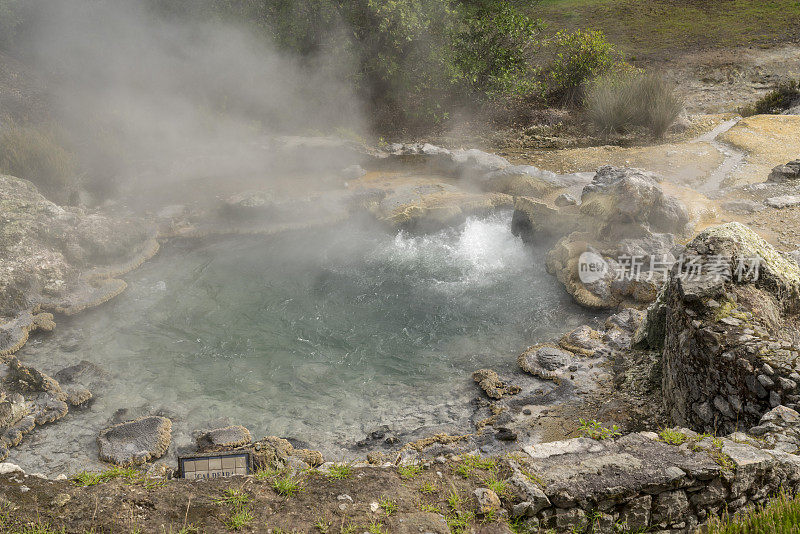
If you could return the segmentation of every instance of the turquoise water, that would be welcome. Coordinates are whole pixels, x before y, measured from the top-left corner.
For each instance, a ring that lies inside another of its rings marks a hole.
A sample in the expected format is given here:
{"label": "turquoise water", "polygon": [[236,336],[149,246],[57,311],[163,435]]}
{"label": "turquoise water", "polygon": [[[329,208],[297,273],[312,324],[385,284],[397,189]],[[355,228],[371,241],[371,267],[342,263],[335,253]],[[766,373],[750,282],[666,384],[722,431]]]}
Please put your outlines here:
{"label": "turquoise water", "polygon": [[51,373],[84,359],[109,373],[90,408],[69,414],[67,421],[38,431],[12,453],[10,461],[34,462],[34,450],[46,450],[53,473],[91,466],[96,460],[95,437],[122,407],[117,420],[158,412],[173,419],[175,446],[191,445],[191,431],[228,423],[245,424],[255,436],[276,435],[300,439],[336,458],[349,454],[354,443],[381,424],[409,436],[432,430],[464,428],[472,411],[468,401],[476,392],[470,373],[482,366],[511,371],[517,354],[529,344],[547,339],[586,320],[553,278],[544,271],[544,250],[531,249],[510,234],[510,213],[471,219],[460,227],[424,236],[392,234],[355,225],[272,236],[169,243],[154,259],[126,277],[130,288],[115,301],[60,324],[53,336],[36,339],[19,354],[23,361],[37,362]]}

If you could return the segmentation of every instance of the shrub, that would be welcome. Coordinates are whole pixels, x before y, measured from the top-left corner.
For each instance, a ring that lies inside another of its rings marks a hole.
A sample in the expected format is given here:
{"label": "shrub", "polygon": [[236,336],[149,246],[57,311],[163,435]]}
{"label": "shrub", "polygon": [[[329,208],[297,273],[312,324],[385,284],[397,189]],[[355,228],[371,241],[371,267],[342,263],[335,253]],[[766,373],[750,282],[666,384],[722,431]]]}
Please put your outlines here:
{"label": "shrub", "polygon": [[0,173],[8,174],[31,181],[38,187],[43,194],[52,200],[59,202],[66,202],[77,187],[76,166],[74,156],[60,145],[53,131],[37,127],[12,125],[0,133]]}
{"label": "shrub", "polygon": [[[349,78],[364,101],[376,129],[426,130],[445,122],[454,110],[472,102],[539,93],[542,87],[529,63],[540,23],[517,10],[510,2],[456,2],[449,0],[382,0],[290,2],[283,0],[210,0],[203,2],[188,0],[147,0],[160,12],[170,16],[233,19],[249,25],[269,38],[283,51],[297,55],[301,61],[311,60],[319,53],[340,59],[339,65],[352,65]],[[320,62],[308,61],[318,69]]]}
{"label": "shrub", "polygon": [[620,61],[614,51],[612,44],[608,42],[602,32],[594,30],[579,30],[571,32],[559,31],[548,45],[554,55],[552,62],[546,67],[545,76],[549,101],[563,105],[573,105],[582,102],[585,87],[587,83],[606,73]]}
{"label": "shrub", "polygon": [[467,79],[474,91],[495,99],[511,96],[525,97],[541,94],[542,84],[537,78],[530,59],[536,44],[536,36],[541,28],[541,21],[521,13],[506,1],[484,5],[468,10],[463,30],[459,33],[455,43],[456,60],[462,74]]}
{"label": "shrub", "polygon": [[740,110],[741,114],[745,116],[761,114],[780,114],[789,109],[800,102],[800,83],[794,79],[780,84],[752,105]]}
{"label": "shrub", "polygon": [[585,100],[586,115],[590,123],[603,134],[616,133],[624,133],[634,128],[639,127],[647,129],[656,137],[662,137],[680,114],[683,108],[683,101],[677,94],[674,87],[656,75],[633,72],[604,76],[592,83]]}

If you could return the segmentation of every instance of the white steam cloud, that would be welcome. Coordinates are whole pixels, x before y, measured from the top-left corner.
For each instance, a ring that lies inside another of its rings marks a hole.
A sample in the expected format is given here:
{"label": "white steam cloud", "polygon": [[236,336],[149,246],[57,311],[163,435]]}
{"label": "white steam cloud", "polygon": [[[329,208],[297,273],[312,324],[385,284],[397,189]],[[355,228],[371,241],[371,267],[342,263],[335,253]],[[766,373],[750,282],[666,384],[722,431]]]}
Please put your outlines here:
{"label": "white steam cloud", "polygon": [[158,180],[203,177],[226,177],[265,172],[272,163],[261,148],[265,136],[292,133],[309,135],[327,133],[340,126],[361,131],[360,106],[347,81],[350,67],[342,58],[322,57],[301,59],[278,53],[263,36],[223,21],[179,21],[155,16],[138,1],[90,0],[49,0],[39,3],[31,28],[21,43],[23,50],[47,79],[54,114],[84,158],[109,174],[122,174],[124,179],[137,179],[146,174]]}

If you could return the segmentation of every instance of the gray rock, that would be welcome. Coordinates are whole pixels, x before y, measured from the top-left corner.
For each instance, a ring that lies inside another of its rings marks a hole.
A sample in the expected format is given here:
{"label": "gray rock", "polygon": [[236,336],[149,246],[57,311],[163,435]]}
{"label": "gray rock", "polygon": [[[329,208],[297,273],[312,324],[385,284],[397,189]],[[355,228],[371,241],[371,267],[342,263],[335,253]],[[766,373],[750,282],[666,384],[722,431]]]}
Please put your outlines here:
{"label": "gray rock", "polygon": [[540,345],[536,345],[528,349],[518,357],[518,364],[524,371],[544,379],[558,379],[563,378],[568,372],[568,367],[575,358],[574,354],[549,344],[544,344]]}
{"label": "gray rock", "polygon": [[165,417],[155,416],[149,416],[118,424],[101,431],[97,440],[101,460],[120,465],[139,465],[161,457],[167,452],[171,439],[171,421]]}
{"label": "gray rock", "polygon": [[779,165],[773,168],[767,180],[768,183],[780,183],[793,182],[796,180],[800,179],[800,160],[794,160],[783,165]]}
{"label": "gray rock", "polygon": [[248,429],[239,425],[210,430],[197,437],[197,444],[200,449],[229,448],[240,447],[251,443],[252,437]]}
{"label": "gray rock", "polygon": [[794,207],[800,205],[800,195],[781,195],[783,196],[772,197],[765,199],[765,204],[770,207],[778,209],[782,209]]}
{"label": "gray rock", "polygon": [[560,195],[556,198],[554,202],[556,206],[560,207],[569,206],[573,206],[578,204],[578,200],[574,197],[568,193],[565,193]]}
{"label": "gray rock", "polygon": [[669,524],[681,521],[689,510],[689,503],[685,491],[681,490],[676,490],[672,491],[664,492],[656,495],[651,519],[654,524],[668,523]]}
{"label": "gray rock", "polygon": [[649,526],[651,514],[652,498],[650,495],[644,495],[633,499],[624,507],[620,514],[620,521],[624,529],[631,532],[643,531]]}

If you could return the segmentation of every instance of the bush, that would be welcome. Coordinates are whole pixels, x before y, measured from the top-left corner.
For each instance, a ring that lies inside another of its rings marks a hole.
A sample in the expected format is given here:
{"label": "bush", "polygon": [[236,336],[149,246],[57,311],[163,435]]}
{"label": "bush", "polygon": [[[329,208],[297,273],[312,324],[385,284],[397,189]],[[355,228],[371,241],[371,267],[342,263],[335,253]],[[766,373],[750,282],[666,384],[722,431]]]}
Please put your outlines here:
{"label": "bush", "polygon": [[469,10],[464,24],[465,29],[460,32],[455,43],[456,60],[463,76],[465,76],[474,91],[493,100],[509,97],[528,97],[542,94],[542,84],[536,77],[536,72],[531,63],[530,57],[536,44],[536,36],[541,28],[541,21],[533,19],[519,12],[508,2],[500,2],[489,7],[481,6]]}
{"label": "bush", "polygon": [[675,88],[657,75],[629,71],[625,73],[603,76],[592,83],[585,100],[586,115],[590,123],[602,134],[623,133],[637,127],[645,128],[656,137],[662,137],[679,116],[683,108],[683,101],[676,93]]}
{"label": "bush", "polygon": [[554,58],[546,69],[545,76],[549,101],[562,105],[572,105],[582,103],[586,84],[609,71],[621,61],[615,53],[612,44],[608,42],[602,32],[593,30],[578,30],[573,32],[561,31],[546,45],[553,50]]}
{"label": "bush", "polygon": [[19,126],[13,125],[0,132],[0,173],[8,174],[31,181],[39,188],[40,192],[52,200],[60,203],[67,202],[76,188],[76,168],[74,156],[60,145],[54,132],[50,130],[31,126]]}
{"label": "bush", "polygon": [[352,65],[350,80],[366,104],[375,129],[425,130],[445,122],[454,110],[475,102],[537,93],[541,86],[529,62],[540,23],[515,9],[510,2],[431,0],[360,0],[349,2],[334,0],[317,0],[306,2],[288,2],[284,0],[209,0],[202,2],[187,0],[148,0],[157,10],[170,16],[232,19],[249,25],[273,41],[281,50],[297,55],[301,60],[312,59],[316,54],[342,59],[341,64]]}
{"label": "bush", "polygon": [[789,109],[800,102],[800,82],[793,80],[778,85],[754,104],[745,108],[740,111],[743,116],[747,116],[761,114],[780,114]]}

